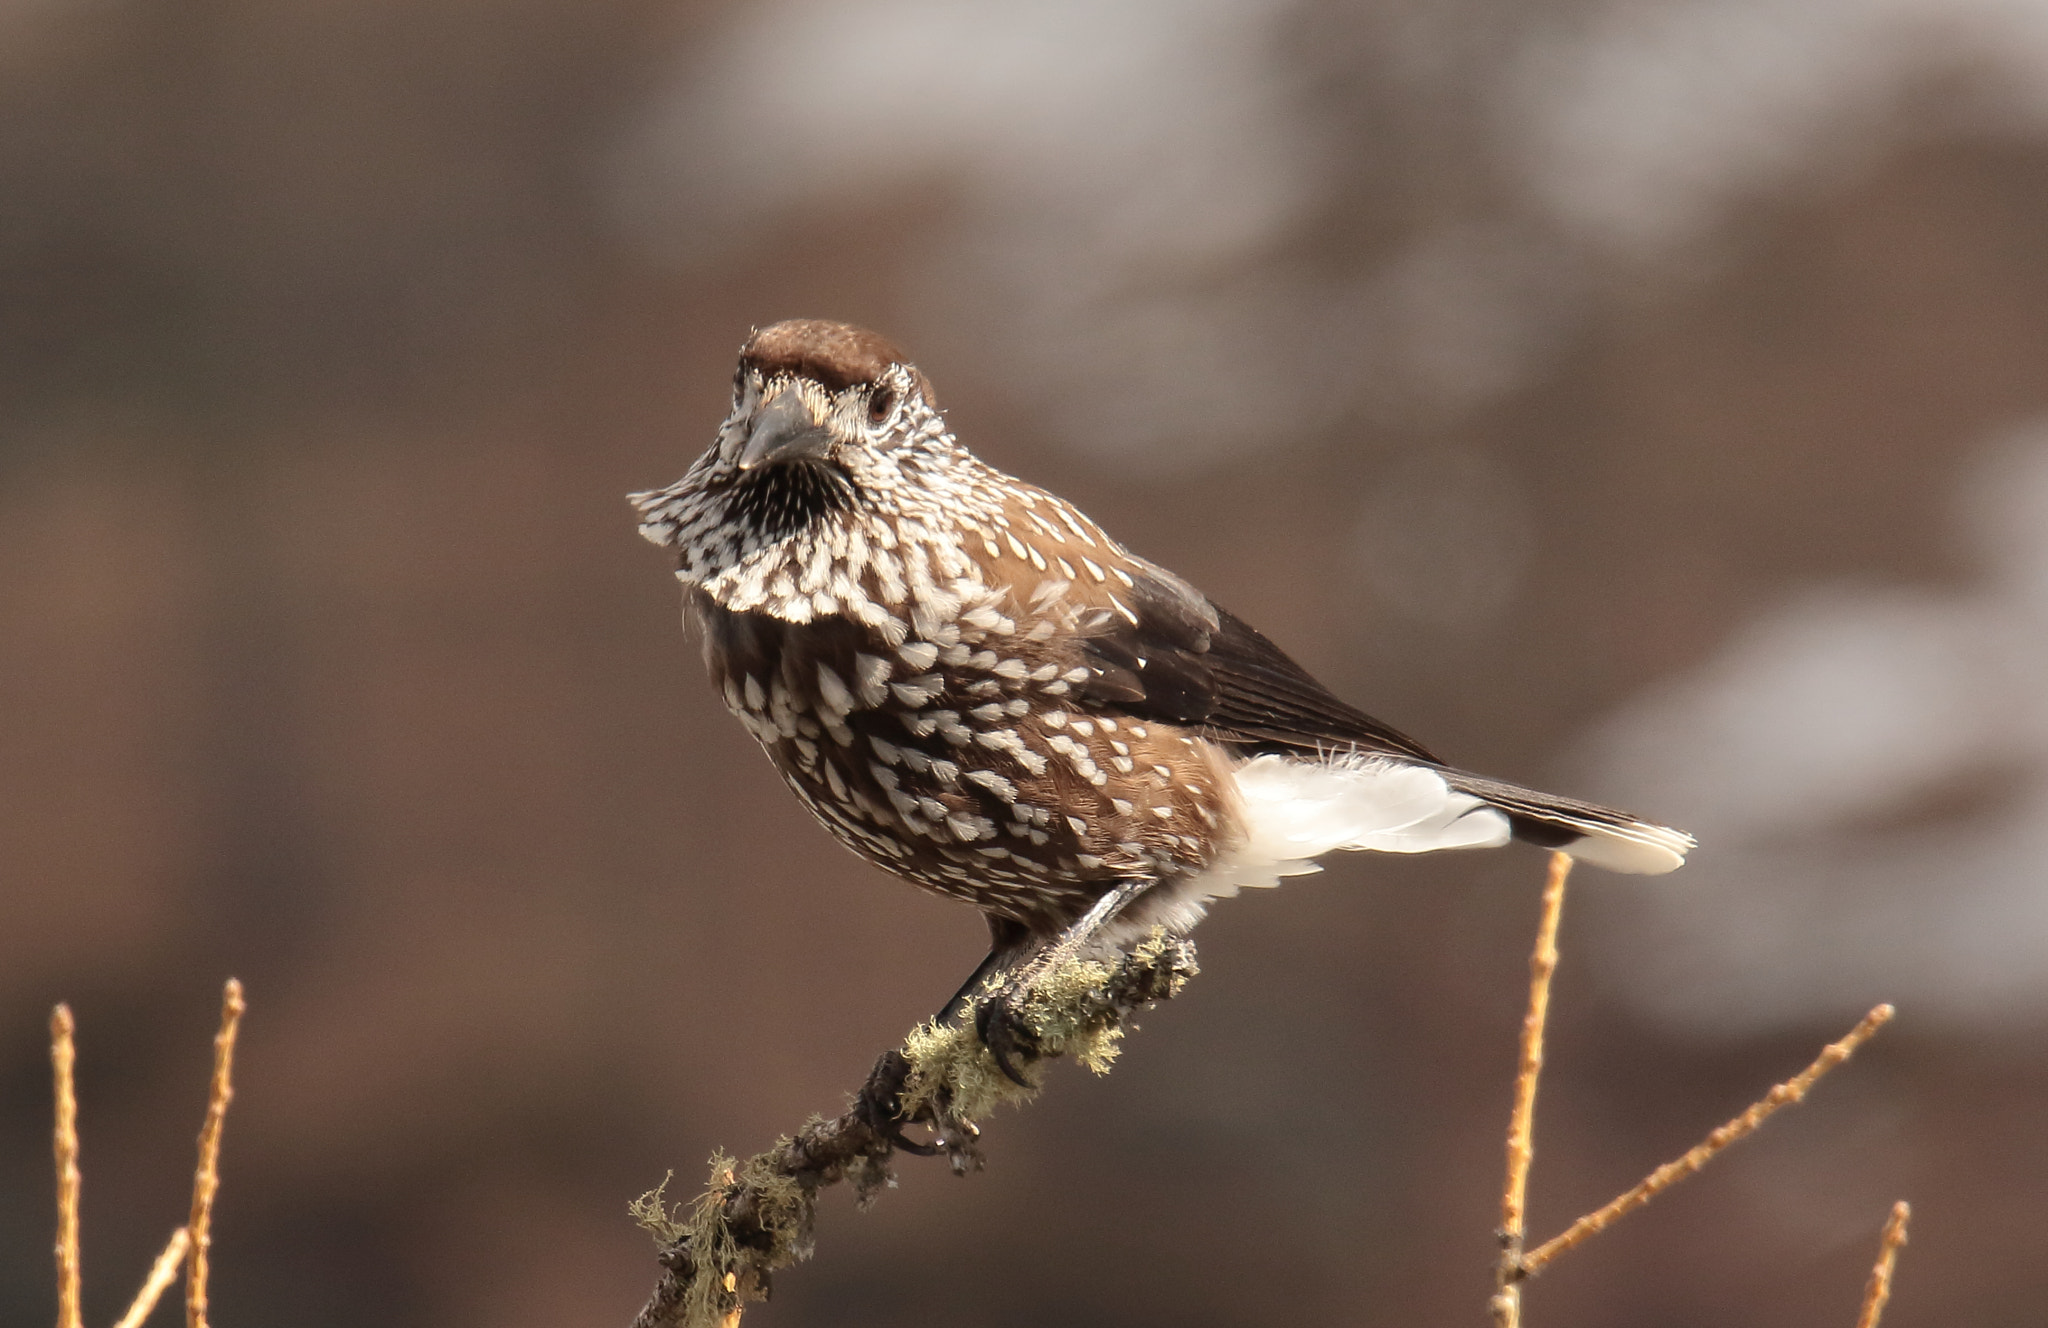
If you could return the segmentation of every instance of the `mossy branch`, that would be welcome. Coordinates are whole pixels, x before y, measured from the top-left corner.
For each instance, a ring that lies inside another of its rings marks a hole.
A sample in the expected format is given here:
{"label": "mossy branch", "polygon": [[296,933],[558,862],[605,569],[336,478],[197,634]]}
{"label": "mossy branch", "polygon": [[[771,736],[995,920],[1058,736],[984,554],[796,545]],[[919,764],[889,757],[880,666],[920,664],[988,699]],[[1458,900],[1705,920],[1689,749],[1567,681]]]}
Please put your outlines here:
{"label": "mossy branch", "polygon": [[[1108,1072],[1134,1013],[1176,995],[1197,970],[1192,943],[1156,931],[1132,951],[1112,959],[1076,958],[1038,975],[1012,1001],[1032,1044],[1015,1059],[1030,1088],[1006,1079],[975,1032],[972,1010],[955,1025],[923,1024],[878,1062],[875,1073],[849,1109],[836,1119],[814,1118],[795,1134],[743,1162],[714,1154],[708,1189],[690,1205],[669,1205],[660,1186],[629,1205],[631,1216],[658,1241],[664,1273],[633,1328],[732,1328],[746,1302],[767,1299],[773,1273],[811,1256],[817,1194],[847,1180],[863,1208],[893,1179],[889,1163],[896,1150],[946,1157],[956,1174],[980,1168],[979,1123],[999,1105],[1030,1100],[1043,1080],[1045,1062],[1066,1055],[1098,1074]],[[901,1131],[914,1124],[931,1130],[931,1143],[912,1142]],[[979,994],[982,1001],[1004,989],[997,977]]]}

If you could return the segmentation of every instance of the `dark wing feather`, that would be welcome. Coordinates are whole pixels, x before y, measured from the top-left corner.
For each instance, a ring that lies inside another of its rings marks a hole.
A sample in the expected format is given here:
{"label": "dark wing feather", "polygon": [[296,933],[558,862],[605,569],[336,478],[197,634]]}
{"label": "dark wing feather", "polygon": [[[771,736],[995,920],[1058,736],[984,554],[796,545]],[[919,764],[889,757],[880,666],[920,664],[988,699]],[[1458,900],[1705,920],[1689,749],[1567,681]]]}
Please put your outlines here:
{"label": "dark wing feather", "polygon": [[1254,628],[1219,607],[1171,573],[1133,558],[1124,566],[1133,579],[1127,613],[1116,607],[1090,609],[1077,624],[1091,677],[1079,689],[1092,702],[1138,718],[1201,727],[1212,737],[1254,750],[1324,751],[1347,748],[1386,752],[1440,764],[1422,745],[1343,702]]}
{"label": "dark wing feather", "polygon": [[1089,679],[1079,684],[1080,694],[1095,705],[1139,718],[1190,726],[1245,753],[1321,753],[1358,748],[1435,766],[1453,788],[1471,794],[1505,813],[1515,839],[1564,850],[1586,862],[1624,872],[1661,873],[1679,866],[1693,845],[1692,837],[1615,810],[1449,769],[1423,746],[1341,701],[1258,632],[1164,570],[1131,558],[1118,569],[1132,579],[1128,594],[1085,609],[1077,623]]}

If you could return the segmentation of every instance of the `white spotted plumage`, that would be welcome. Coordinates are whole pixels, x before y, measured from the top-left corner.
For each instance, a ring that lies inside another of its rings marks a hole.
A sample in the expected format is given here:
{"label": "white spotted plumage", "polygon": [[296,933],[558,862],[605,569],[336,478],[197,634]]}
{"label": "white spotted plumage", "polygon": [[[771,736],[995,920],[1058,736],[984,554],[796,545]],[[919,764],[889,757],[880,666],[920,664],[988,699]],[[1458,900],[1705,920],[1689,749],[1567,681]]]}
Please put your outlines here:
{"label": "white spotted plumage", "polygon": [[[633,496],[647,539],[671,547],[720,692],[808,807],[850,848],[889,870],[1042,932],[1058,930],[1121,880],[1155,882],[1114,926],[1125,937],[1155,923],[1191,927],[1209,899],[1313,869],[1316,857],[1342,849],[1412,852],[1500,843],[1522,822],[1554,827],[1576,854],[1625,870],[1667,870],[1681,862],[1690,837],[1600,809],[1460,774],[1413,747],[1384,752],[1309,744],[1273,748],[1145,711],[1111,713],[1131,686],[1078,644],[1105,625],[1143,634],[1165,572],[1132,556],[1071,504],[982,464],[952,438],[919,372],[878,338],[840,325],[802,322],[764,329],[744,350],[731,411],[712,446],[674,486]],[[797,461],[752,465],[770,415],[809,440]],[[1128,670],[1159,663],[1134,653]]]}

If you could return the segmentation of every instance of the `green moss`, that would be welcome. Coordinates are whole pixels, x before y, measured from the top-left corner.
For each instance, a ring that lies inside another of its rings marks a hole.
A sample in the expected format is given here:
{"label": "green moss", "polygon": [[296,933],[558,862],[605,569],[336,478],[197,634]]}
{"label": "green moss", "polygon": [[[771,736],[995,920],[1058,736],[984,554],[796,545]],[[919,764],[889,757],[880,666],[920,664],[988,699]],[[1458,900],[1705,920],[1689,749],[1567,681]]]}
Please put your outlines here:
{"label": "green moss", "polygon": [[[1034,976],[1016,1003],[1016,1013],[1037,1044],[1037,1055],[1023,1060],[1019,1067],[1030,1086],[1020,1086],[1004,1075],[975,1031],[972,1011],[955,1025],[923,1024],[909,1035],[902,1050],[913,1070],[902,1100],[906,1115],[969,1125],[986,1117],[996,1106],[1027,1101],[1042,1087],[1045,1061],[1065,1054],[1096,1074],[1107,1074],[1120,1051],[1126,1013],[1134,1006],[1175,996],[1195,970],[1191,948],[1157,928],[1118,963],[1075,957]],[[1004,992],[1001,978],[991,978],[978,998],[984,1002]]]}
{"label": "green moss", "polygon": [[1105,963],[1074,959],[1044,975],[1022,1001],[1024,1018],[1039,1038],[1041,1045],[1054,1054],[1066,1054],[1096,1074],[1106,1074],[1117,1054],[1123,1027],[1116,1012],[1103,997],[1117,969]]}
{"label": "green moss", "polygon": [[680,1322],[687,1328],[713,1328],[741,1304],[738,1292],[739,1248],[723,1209],[735,1183],[733,1159],[717,1150],[710,1159],[710,1183],[692,1207],[677,1244],[687,1251],[694,1270],[682,1300]]}
{"label": "green moss", "polygon": [[1036,1061],[1019,1067],[1032,1086],[1021,1087],[1004,1075],[976,1033],[971,1015],[956,1025],[922,1024],[907,1037],[902,1050],[912,1069],[901,1098],[905,1118],[966,1123],[985,1118],[998,1104],[1027,1101],[1036,1093],[1045,1071]]}
{"label": "green moss", "polygon": [[749,1255],[758,1267],[779,1268],[811,1257],[815,1193],[787,1169],[785,1162],[792,1140],[785,1136],[768,1152],[754,1156],[737,1170],[737,1189],[751,1207],[753,1223],[765,1245]]}
{"label": "green moss", "polygon": [[687,1227],[684,1221],[684,1206],[680,1204],[671,1206],[665,1200],[665,1191],[674,1174],[671,1169],[660,1184],[628,1203],[628,1215],[664,1249],[671,1247],[685,1234]]}

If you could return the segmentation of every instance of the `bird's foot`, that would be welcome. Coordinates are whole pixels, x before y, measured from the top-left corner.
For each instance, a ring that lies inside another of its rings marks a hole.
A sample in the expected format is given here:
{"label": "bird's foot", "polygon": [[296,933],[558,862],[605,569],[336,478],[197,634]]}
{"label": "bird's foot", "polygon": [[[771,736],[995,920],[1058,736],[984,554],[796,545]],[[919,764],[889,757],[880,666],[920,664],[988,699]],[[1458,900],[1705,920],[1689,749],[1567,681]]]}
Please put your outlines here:
{"label": "bird's foot", "polygon": [[1023,1075],[1017,1063],[1017,1057],[1036,1058],[1041,1050],[1037,1033],[1020,1011],[1021,997],[1029,989],[1016,982],[981,997],[975,1010],[976,1031],[1001,1072],[1020,1087],[1033,1088],[1034,1084]]}
{"label": "bird's foot", "polygon": [[860,1090],[855,1103],[855,1112],[879,1136],[895,1147],[918,1156],[931,1156],[940,1151],[939,1146],[912,1140],[903,1133],[904,1126],[912,1122],[903,1115],[902,1096],[912,1067],[901,1051],[892,1049],[880,1057]]}

